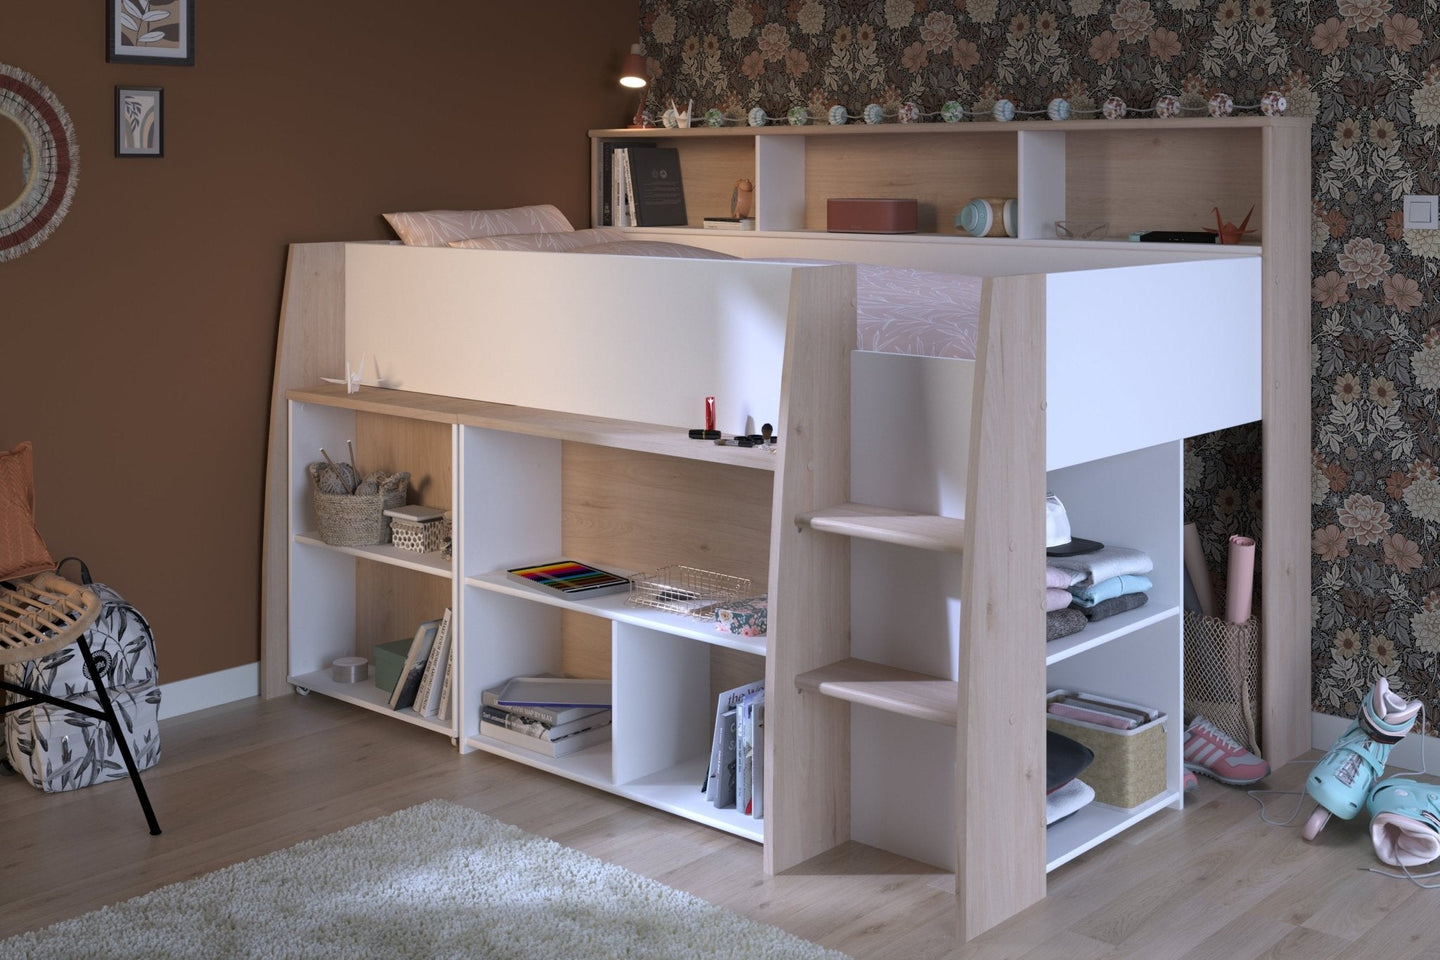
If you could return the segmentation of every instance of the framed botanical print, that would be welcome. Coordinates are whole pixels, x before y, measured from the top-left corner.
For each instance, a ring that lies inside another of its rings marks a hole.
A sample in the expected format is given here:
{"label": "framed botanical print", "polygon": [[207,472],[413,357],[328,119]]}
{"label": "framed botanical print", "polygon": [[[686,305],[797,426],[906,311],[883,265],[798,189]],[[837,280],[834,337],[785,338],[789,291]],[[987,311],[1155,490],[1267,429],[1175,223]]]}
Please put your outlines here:
{"label": "framed botanical print", "polygon": [[115,156],[120,157],[163,157],[163,88],[150,86],[116,86],[115,91]]}
{"label": "framed botanical print", "polygon": [[123,62],[186,65],[194,64],[194,27],[193,14],[194,0],[107,0],[107,34],[106,59],[110,62]]}

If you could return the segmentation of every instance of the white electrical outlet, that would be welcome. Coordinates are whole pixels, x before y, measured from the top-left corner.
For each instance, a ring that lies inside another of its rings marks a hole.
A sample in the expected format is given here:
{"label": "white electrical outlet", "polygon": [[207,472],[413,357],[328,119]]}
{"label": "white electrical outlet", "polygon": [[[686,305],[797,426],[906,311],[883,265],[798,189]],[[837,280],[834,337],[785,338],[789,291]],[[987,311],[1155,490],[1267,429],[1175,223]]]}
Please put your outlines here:
{"label": "white electrical outlet", "polygon": [[1403,195],[1403,229],[1440,230],[1440,199],[1433,195]]}

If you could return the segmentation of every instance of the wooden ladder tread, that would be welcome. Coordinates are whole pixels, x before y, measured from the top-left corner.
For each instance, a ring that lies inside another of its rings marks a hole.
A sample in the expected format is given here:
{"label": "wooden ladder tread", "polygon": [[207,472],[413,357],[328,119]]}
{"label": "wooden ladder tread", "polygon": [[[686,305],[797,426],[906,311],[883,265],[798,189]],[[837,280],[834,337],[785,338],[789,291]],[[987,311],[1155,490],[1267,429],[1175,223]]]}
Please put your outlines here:
{"label": "wooden ladder tread", "polygon": [[800,689],[898,714],[951,726],[956,724],[958,705],[958,682],[855,658],[848,658],[796,675],[795,684]]}
{"label": "wooden ladder tread", "polygon": [[962,552],[965,526],[965,519],[893,509],[851,502],[847,502],[796,516],[797,524],[818,531],[942,552]]}

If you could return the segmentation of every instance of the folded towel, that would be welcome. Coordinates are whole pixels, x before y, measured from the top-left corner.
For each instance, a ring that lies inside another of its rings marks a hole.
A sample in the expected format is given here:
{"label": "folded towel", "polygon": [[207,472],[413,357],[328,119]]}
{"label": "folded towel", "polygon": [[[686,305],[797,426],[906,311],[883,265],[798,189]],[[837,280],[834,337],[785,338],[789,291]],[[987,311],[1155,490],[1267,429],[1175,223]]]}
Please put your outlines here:
{"label": "folded towel", "polygon": [[1096,552],[1066,557],[1047,557],[1047,567],[1054,567],[1080,576],[1072,582],[1071,586],[1096,584],[1116,576],[1146,574],[1152,571],[1154,566],[1152,558],[1143,551],[1129,547],[1107,546]]}
{"label": "folded towel", "polygon": [[1085,616],[1091,621],[1096,621],[1143,606],[1148,600],[1148,594],[1143,592],[1123,594],[1097,603],[1093,606],[1084,609]]}
{"label": "folded towel", "polygon": [[1079,810],[1094,800],[1095,796],[1094,790],[1082,780],[1076,778],[1046,796],[1046,820],[1047,826]]}
{"label": "folded towel", "polygon": [[1074,597],[1068,590],[1061,588],[1047,587],[1045,593],[1045,608],[1047,612],[1067,608],[1071,603]]}
{"label": "folded towel", "polygon": [[1072,607],[1046,613],[1046,638],[1047,642],[1064,637],[1082,630],[1089,623],[1082,611]]}
{"label": "folded towel", "polygon": [[1149,578],[1142,575],[1119,575],[1099,582],[1093,585],[1072,587],[1069,591],[1074,598],[1074,604],[1082,608],[1091,607],[1097,603],[1124,594],[1149,591],[1153,586]]}

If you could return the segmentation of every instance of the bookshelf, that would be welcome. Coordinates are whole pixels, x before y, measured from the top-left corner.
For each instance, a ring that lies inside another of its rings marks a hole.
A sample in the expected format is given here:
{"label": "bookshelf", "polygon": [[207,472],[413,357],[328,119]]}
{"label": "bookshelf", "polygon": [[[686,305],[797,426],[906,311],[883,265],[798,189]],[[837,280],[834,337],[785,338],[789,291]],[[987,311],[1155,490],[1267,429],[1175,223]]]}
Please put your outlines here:
{"label": "bookshelf", "polygon": [[[770,452],[696,443],[674,428],[390,390],[348,394],[337,385],[288,392],[292,455],[290,579],[291,603],[288,682],[308,693],[324,694],[450,736],[462,750],[493,753],[753,840],[763,841],[763,821],[711,805],[696,789],[708,764],[715,691],[764,676],[765,639],[721,633],[713,623],[626,602],[625,592],[570,599],[509,577],[508,567],[568,556],[627,575],[677,561],[724,566],[754,577],[764,591],[770,489],[778,460]],[[413,489],[443,491],[455,516],[455,561],[385,546],[329,547],[315,534],[304,467],[317,447],[345,450],[345,439],[359,433],[361,468],[420,463]],[[554,759],[481,734],[478,692],[514,675],[565,673],[609,678],[615,702],[610,741]],[[437,617],[446,605],[456,609],[456,718],[446,723],[419,717],[412,708],[395,712],[372,682],[345,684],[331,680],[328,664],[338,655],[373,655],[366,644],[393,638],[366,623],[381,614],[396,624]],[[700,531],[696,513],[719,509],[746,528],[728,541]],[[566,495],[560,479],[566,469],[572,476],[602,473]],[[369,448],[400,460],[380,462],[364,459]],[[582,501],[603,499],[602,517]]]}

